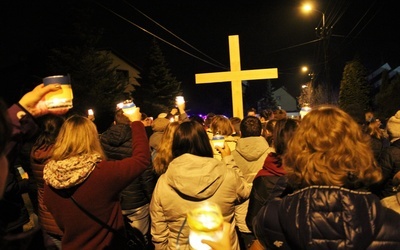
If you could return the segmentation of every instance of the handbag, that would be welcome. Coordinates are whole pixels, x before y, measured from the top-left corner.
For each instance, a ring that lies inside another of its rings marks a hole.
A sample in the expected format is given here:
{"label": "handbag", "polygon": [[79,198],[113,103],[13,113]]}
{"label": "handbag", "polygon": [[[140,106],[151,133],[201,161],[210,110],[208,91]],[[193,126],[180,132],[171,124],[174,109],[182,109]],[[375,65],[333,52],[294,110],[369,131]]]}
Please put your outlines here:
{"label": "handbag", "polygon": [[124,220],[125,228],[127,233],[127,237],[104,222],[102,221],[84,208],[75,200],[73,196],[70,196],[71,199],[79,209],[81,209],[85,214],[105,228],[112,232],[126,241],[126,249],[129,249],[142,250],[146,249],[146,241],[143,235],[139,229],[130,226],[128,221],[127,220],[124,215]]}

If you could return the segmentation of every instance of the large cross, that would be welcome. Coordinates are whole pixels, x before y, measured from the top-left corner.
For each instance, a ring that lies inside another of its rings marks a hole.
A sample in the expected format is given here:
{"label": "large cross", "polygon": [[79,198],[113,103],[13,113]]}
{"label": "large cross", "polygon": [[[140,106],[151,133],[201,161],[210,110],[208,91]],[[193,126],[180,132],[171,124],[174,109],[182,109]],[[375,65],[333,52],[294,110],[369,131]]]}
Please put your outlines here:
{"label": "large cross", "polygon": [[241,70],[240,57],[239,42],[238,35],[229,36],[229,45],[230,63],[231,71],[224,72],[195,74],[195,78],[196,84],[212,83],[221,82],[226,82],[231,81],[232,103],[233,112],[233,116],[243,118],[243,107],[242,84],[242,80],[252,80],[269,79],[278,78],[278,72],[277,68],[264,69],[250,70]]}

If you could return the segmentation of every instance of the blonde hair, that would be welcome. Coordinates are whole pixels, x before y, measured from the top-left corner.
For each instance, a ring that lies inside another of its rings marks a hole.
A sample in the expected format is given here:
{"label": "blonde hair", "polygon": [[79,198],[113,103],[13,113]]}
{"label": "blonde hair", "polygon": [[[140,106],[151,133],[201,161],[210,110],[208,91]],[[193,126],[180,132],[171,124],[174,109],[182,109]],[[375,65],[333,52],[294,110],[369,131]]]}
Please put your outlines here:
{"label": "blonde hair", "polygon": [[234,130],[233,126],[230,120],[226,117],[222,115],[216,115],[212,120],[210,126],[210,128],[213,134],[214,135],[218,134],[227,136],[232,135],[232,134]]}
{"label": "blonde hair", "polygon": [[165,173],[169,164],[172,160],[173,159],[172,150],[172,146],[173,136],[180,123],[178,122],[172,122],[167,125],[167,126],[162,136],[160,144],[158,149],[153,160],[153,164],[154,170],[158,175]]}
{"label": "blonde hair", "polygon": [[370,147],[368,136],[363,133],[360,126],[346,113],[337,107],[331,106],[321,106],[315,108],[304,117],[293,137],[289,141],[287,150],[283,157],[283,161],[289,181],[293,186],[301,188],[313,185],[331,185],[350,188],[355,187],[366,186],[379,181],[382,177],[381,170],[376,164],[373,153]]}
{"label": "blonde hair", "polygon": [[97,129],[94,123],[87,118],[82,116],[74,115],[66,119],[61,128],[56,140],[53,153],[51,159],[56,161],[61,160],[80,155],[87,154],[98,154],[102,159],[106,159],[104,152],[101,146]]}

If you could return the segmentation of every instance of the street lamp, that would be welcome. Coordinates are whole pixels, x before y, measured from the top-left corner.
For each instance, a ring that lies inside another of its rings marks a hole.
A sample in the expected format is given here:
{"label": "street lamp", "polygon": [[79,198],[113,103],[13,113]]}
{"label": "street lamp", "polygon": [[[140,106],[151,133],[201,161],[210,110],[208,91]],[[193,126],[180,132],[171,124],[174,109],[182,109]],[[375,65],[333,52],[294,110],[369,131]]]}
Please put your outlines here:
{"label": "street lamp", "polygon": [[313,11],[317,12],[321,14],[322,14],[322,21],[321,34],[321,38],[324,38],[325,36],[325,28],[326,30],[325,23],[325,13],[319,10],[314,8],[311,4],[307,3],[305,4],[304,4],[302,8],[304,12],[309,13],[307,12]]}

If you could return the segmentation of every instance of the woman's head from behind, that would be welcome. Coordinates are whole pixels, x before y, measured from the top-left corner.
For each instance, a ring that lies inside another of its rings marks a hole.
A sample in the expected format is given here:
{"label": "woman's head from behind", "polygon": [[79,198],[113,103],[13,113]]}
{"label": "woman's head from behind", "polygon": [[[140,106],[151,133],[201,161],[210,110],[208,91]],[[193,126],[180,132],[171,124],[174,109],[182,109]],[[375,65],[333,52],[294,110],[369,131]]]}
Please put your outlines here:
{"label": "woman's head from behind", "polygon": [[287,149],[283,159],[287,172],[288,179],[293,186],[302,187],[313,185],[327,185],[342,186],[350,188],[364,185],[367,186],[380,180],[381,178],[381,172],[376,165],[372,151],[370,146],[368,137],[363,133],[360,126],[346,113],[337,107],[329,106],[321,106],[314,109],[303,118],[295,134],[289,141]]}
{"label": "woman's head from behind", "polygon": [[211,122],[210,127],[211,130],[214,136],[215,135],[217,134],[227,136],[232,135],[232,134],[234,131],[233,126],[229,119],[229,118],[226,117],[222,115],[216,115]]}
{"label": "woman's head from behind", "polygon": [[206,132],[201,124],[196,121],[186,121],[181,123],[175,131],[172,143],[172,150],[173,158],[179,157],[181,155],[188,153],[199,156],[208,157],[213,157],[213,152],[209,138]]}
{"label": "woman's head from behind", "polygon": [[277,121],[276,119],[272,119],[270,120],[269,120],[265,123],[263,123],[263,135],[267,141],[270,146],[273,147],[273,131]]}
{"label": "woman's head from behind", "polygon": [[279,155],[281,155],[286,152],[287,146],[287,144],[289,140],[294,134],[298,126],[299,121],[289,118],[283,118],[285,119],[277,120],[273,130],[273,137],[275,152]]}
{"label": "woman's head from behind", "polygon": [[105,155],[100,144],[98,132],[96,127],[94,123],[87,118],[82,116],[77,115],[73,115],[66,120],[61,128],[56,141],[52,158],[54,160],[62,160],[70,157],[75,156],[86,154],[99,154],[105,160]]}
{"label": "woman's head from behind", "polygon": [[61,116],[53,114],[47,114],[39,118],[40,120],[40,124],[41,132],[36,141],[34,147],[40,147],[41,145],[48,144],[46,145],[52,144],[55,142],[58,135],[61,127],[65,120],[65,118]]}

